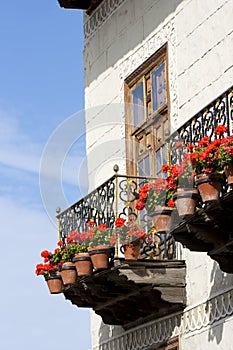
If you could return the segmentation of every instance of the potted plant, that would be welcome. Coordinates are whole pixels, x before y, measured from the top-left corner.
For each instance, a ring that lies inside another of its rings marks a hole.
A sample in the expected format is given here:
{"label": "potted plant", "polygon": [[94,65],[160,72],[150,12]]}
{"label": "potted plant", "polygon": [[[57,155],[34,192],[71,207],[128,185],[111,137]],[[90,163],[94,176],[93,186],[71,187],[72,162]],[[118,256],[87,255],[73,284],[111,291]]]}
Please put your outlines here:
{"label": "potted plant", "polygon": [[[60,251],[61,257],[61,263],[60,261],[61,269],[61,274],[64,285],[70,284],[74,284],[76,282],[77,276],[76,268],[73,262],[74,257],[77,252],[78,248],[77,244],[73,242],[69,235],[66,239],[66,243],[62,245],[61,252]],[[61,241],[57,244],[61,245],[63,241]]]}
{"label": "potted plant", "polygon": [[228,128],[223,125],[220,125],[215,129],[215,133],[220,136],[219,137],[221,141],[217,154],[218,157],[221,163],[225,173],[227,181],[228,187],[228,188],[232,187],[233,181],[233,137],[232,135],[224,137],[224,133],[228,134]]}
{"label": "potted plant", "polygon": [[109,259],[112,254],[113,256],[113,250],[112,233],[110,228],[104,223],[98,225],[94,224],[96,223],[92,220],[87,223],[88,229],[87,233],[89,237],[89,244],[88,251],[92,261],[92,263],[95,269],[104,269],[108,268],[109,264]]}
{"label": "potted plant", "polygon": [[76,252],[72,260],[75,266],[79,277],[89,275],[92,273],[93,268],[90,256],[89,257],[88,249],[90,238],[90,236],[88,232],[83,232],[81,233],[77,230],[73,230],[75,231],[70,232],[69,236],[71,241],[77,245],[76,250]]}
{"label": "potted plant", "polygon": [[[200,193],[203,203],[219,200],[221,189],[222,189],[223,177],[222,172],[223,174],[222,160],[220,156],[219,151],[221,147],[222,141],[220,138],[217,138],[212,141],[209,136],[204,136],[196,145],[192,144],[187,145],[187,149],[189,152],[189,159],[192,165],[195,183]],[[220,124],[215,130],[216,138],[221,134],[222,127]]]}
{"label": "potted plant", "polygon": [[172,198],[172,194],[176,188],[176,183],[173,177],[170,176],[166,178],[157,178],[154,182],[144,184],[139,190],[139,198],[136,202],[135,207],[138,210],[146,209],[148,213],[152,218],[153,225],[158,233],[164,233],[170,230],[171,214],[175,204]]}
{"label": "potted plant", "polygon": [[174,191],[172,195],[177,211],[180,217],[189,216],[194,214],[199,197],[197,189],[194,186],[193,169],[187,153],[184,153],[182,163],[173,165],[164,164],[162,167],[162,172],[166,174],[170,180],[170,182],[172,178],[173,187]]}
{"label": "potted plant", "polygon": [[62,292],[62,288],[63,286],[61,277],[59,273],[59,263],[57,258],[57,262],[53,262],[53,258],[58,256],[58,252],[56,249],[53,254],[47,250],[45,250],[41,252],[41,256],[44,260],[44,263],[41,263],[36,265],[36,269],[35,271],[36,275],[43,275],[48,286],[49,290],[51,294],[57,294]]}
{"label": "potted plant", "polygon": [[119,241],[121,245],[121,250],[124,255],[126,260],[130,259],[131,260],[137,260],[140,254],[140,251],[143,244],[146,240],[147,234],[146,236],[146,231],[144,230],[142,226],[132,221],[127,222],[122,218],[117,218],[115,221],[115,228],[114,230],[115,240]]}

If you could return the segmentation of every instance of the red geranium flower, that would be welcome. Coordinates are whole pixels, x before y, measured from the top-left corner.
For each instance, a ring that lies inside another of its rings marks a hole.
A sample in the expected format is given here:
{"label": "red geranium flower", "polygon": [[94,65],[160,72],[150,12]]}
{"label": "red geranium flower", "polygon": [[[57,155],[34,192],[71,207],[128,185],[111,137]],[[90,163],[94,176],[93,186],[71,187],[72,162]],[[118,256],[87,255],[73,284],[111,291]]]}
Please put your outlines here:
{"label": "red geranium flower", "polygon": [[48,258],[53,254],[49,252],[50,251],[45,250],[41,252],[41,257],[46,258]]}
{"label": "red geranium flower", "polygon": [[125,221],[123,218],[117,218],[115,221],[115,226],[118,227],[122,227],[124,225]]}
{"label": "red geranium flower", "polygon": [[168,207],[173,208],[175,207],[175,202],[171,199],[167,201],[169,202],[167,203]]}
{"label": "red geranium flower", "polygon": [[87,225],[88,227],[95,226],[95,222],[92,220],[91,220],[87,222]]}
{"label": "red geranium flower", "polygon": [[63,240],[61,240],[56,244],[61,247],[62,245],[63,247],[64,242],[63,244]]}
{"label": "red geranium flower", "polygon": [[98,226],[98,230],[103,231],[107,229],[108,228],[106,224],[99,224]]}
{"label": "red geranium flower", "polygon": [[135,208],[138,210],[143,210],[145,207],[145,202],[143,200],[139,199],[140,200],[137,200],[135,204]]}
{"label": "red geranium flower", "polygon": [[215,130],[215,134],[217,135],[221,135],[226,132],[227,133],[228,132],[228,128],[224,125],[218,125]]}
{"label": "red geranium flower", "polygon": [[167,173],[170,169],[170,166],[167,164],[163,164],[161,169],[163,173]]}

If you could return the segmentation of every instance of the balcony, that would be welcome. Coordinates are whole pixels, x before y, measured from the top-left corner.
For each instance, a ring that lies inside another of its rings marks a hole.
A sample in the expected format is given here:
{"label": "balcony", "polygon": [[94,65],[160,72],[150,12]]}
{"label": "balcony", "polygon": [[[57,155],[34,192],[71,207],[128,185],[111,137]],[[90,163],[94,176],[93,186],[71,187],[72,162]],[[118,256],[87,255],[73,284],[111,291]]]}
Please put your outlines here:
{"label": "balcony", "polygon": [[64,241],[71,231],[78,229],[79,233],[85,231],[88,220],[94,220],[96,224],[106,223],[108,227],[113,227],[116,218],[120,217],[128,220],[132,219],[140,222],[151,235],[151,241],[149,245],[145,244],[141,250],[141,254],[139,260],[125,260],[116,247],[115,254],[110,257],[108,268],[103,270],[94,270],[90,276],[78,277],[75,284],[65,286],[63,290],[64,296],[76,306],[91,308],[102,317],[105,324],[122,325],[125,329],[149,320],[183,310],[186,304],[185,280],[186,272],[185,261],[177,259],[175,241],[169,233],[157,234],[153,228],[151,218],[143,211],[138,212],[133,205],[138,197],[138,190],[141,185],[154,179],[150,178],[118,175],[118,166],[114,166],[115,175],[82,199],[63,212],[58,214],[59,232],[60,238]]}
{"label": "balcony", "polygon": [[[179,242],[192,251],[207,252],[210,257],[218,262],[223,272],[233,273],[233,232],[232,225],[233,203],[233,195],[232,186],[228,186],[226,181],[223,186],[219,201],[206,204],[200,203],[194,215],[186,219],[181,219],[177,216],[173,215],[172,230],[170,232],[177,242]],[[175,151],[174,143],[181,140],[184,146],[190,143],[196,143],[204,136],[214,137],[214,131],[217,125],[224,124],[231,130],[233,119],[233,89],[232,87],[225,92],[186,123],[170,138],[171,160],[173,164],[178,163],[182,152]]]}

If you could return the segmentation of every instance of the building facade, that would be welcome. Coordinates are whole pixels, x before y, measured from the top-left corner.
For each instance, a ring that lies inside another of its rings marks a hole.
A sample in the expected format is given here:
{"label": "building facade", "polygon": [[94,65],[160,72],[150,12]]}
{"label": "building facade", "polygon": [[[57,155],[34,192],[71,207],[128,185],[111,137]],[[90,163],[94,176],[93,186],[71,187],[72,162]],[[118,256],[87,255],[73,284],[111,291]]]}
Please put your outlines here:
{"label": "building facade", "polygon": [[[232,87],[233,77],[232,51],[233,37],[232,15],[233,11],[233,2],[229,0],[104,0],[87,2],[77,1],[69,2],[71,7],[87,9],[84,15],[84,33],[85,37],[84,50],[86,127],[86,142],[90,192],[111,176],[114,164],[118,164],[121,174],[158,176],[161,164],[167,160],[166,139],[186,122]],[[136,350],[157,349],[228,350],[233,349],[232,341],[233,317],[233,275],[221,270],[218,263],[204,252],[194,252],[178,243],[177,248],[180,259],[186,261],[186,306],[183,311],[165,315],[128,328],[104,324],[101,317],[91,311],[92,350]]]}

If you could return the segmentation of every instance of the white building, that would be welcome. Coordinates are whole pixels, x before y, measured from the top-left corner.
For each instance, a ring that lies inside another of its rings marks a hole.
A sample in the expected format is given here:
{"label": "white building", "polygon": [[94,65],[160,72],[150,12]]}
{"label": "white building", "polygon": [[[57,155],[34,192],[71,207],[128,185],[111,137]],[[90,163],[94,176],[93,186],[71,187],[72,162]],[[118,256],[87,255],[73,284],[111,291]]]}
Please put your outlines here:
{"label": "white building", "polygon": [[[112,174],[113,165],[117,163],[122,174],[156,176],[165,156],[165,139],[174,131],[201,111],[202,116],[207,115],[213,106],[223,105],[223,96],[227,96],[221,117],[227,113],[232,123],[233,104],[231,92],[233,79],[233,2],[229,0],[118,0],[59,0],[61,6],[88,10],[84,15],[85,46],[84,51],[86,127],[86,136],[89,182],[91,191],[109,178]],[[228,269],[229,273],[208,255],[205,250],[198,252],[192,251],[179,243],[179,259],[186,262],[186,294],[185,307],[181,310],[161,316],[123,328],[118,325],[105,325],[100,317],[91,311],[92,350],[144,350],[148,349],[197,350],[233,350],[232,340],[233,322],[233,267]],[[232,258],[227,256],[224,264],[232,265]],[[130,103],[137,105],[133,110],[128,107]]]}

